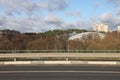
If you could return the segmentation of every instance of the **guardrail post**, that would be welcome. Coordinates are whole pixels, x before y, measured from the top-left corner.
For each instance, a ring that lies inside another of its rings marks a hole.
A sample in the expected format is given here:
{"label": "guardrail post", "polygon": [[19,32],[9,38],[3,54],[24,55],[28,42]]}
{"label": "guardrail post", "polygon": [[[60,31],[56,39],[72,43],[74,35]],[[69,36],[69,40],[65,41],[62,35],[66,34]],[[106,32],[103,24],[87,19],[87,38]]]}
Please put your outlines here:
{"label": "guardrail post", "polygon": [[70,59],[66,58],[66,62],[67,61]]}
{"label": "guardrail post", "polygon": [[14,58],[14,61],[16,61],[16,58]]}

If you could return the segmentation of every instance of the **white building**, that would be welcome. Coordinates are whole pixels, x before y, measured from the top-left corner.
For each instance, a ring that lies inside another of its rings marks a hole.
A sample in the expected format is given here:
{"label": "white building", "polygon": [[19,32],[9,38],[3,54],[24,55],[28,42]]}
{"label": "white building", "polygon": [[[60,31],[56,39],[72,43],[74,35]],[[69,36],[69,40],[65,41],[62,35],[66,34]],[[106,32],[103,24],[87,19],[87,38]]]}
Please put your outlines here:
{"label": "white building", "polygon": [[92,39],[98,37],[102,39],[104,39],[106,35],[107,34],[102,33],[92,32],[83,32],[85,33],[80,33],[72,36],[68,38],[70,39],[68,40],[80,40],[89,39],[91,36]]}
{"label": "white building", "polygon": [[94,31],[102,32],[106,32],[107,34],[108,30],[108,25],[102,24],[95,24],[94,27]]}
{"label": "white building", "polygon": [[118,26],[118,32],[120,32],[120,26]]}

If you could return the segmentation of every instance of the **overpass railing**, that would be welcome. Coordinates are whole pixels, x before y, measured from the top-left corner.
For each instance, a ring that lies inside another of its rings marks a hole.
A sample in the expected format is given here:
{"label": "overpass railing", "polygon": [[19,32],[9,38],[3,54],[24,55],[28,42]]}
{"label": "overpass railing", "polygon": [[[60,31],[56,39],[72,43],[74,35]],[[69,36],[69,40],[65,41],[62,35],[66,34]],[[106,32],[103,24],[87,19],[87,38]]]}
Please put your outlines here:
{"label": "overpass railing", "polygon": [[0,53],[120,53],[120,50],[0,50]]}

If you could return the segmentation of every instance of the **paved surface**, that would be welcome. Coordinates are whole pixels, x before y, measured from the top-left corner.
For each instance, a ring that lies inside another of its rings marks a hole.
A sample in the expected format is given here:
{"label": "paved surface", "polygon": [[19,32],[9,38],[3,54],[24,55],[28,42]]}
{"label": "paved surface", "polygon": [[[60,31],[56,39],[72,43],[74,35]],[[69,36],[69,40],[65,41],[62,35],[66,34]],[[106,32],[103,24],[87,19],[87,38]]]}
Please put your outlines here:
{"label": "paved surface", "polygon": [[120,66],[0,66],[0,80],[120,80]]}

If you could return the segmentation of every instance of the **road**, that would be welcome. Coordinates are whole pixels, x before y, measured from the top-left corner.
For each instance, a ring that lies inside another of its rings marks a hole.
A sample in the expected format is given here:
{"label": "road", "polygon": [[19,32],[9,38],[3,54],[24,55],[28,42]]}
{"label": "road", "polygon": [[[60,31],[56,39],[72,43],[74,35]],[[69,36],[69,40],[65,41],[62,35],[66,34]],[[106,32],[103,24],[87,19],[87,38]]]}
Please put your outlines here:
{"label": "road", "polygon": [[120,80],[120,66],[90,66],[86,65],[78,66],[63,66],[59,65],[57,66],[0,66],[0,80]]}

